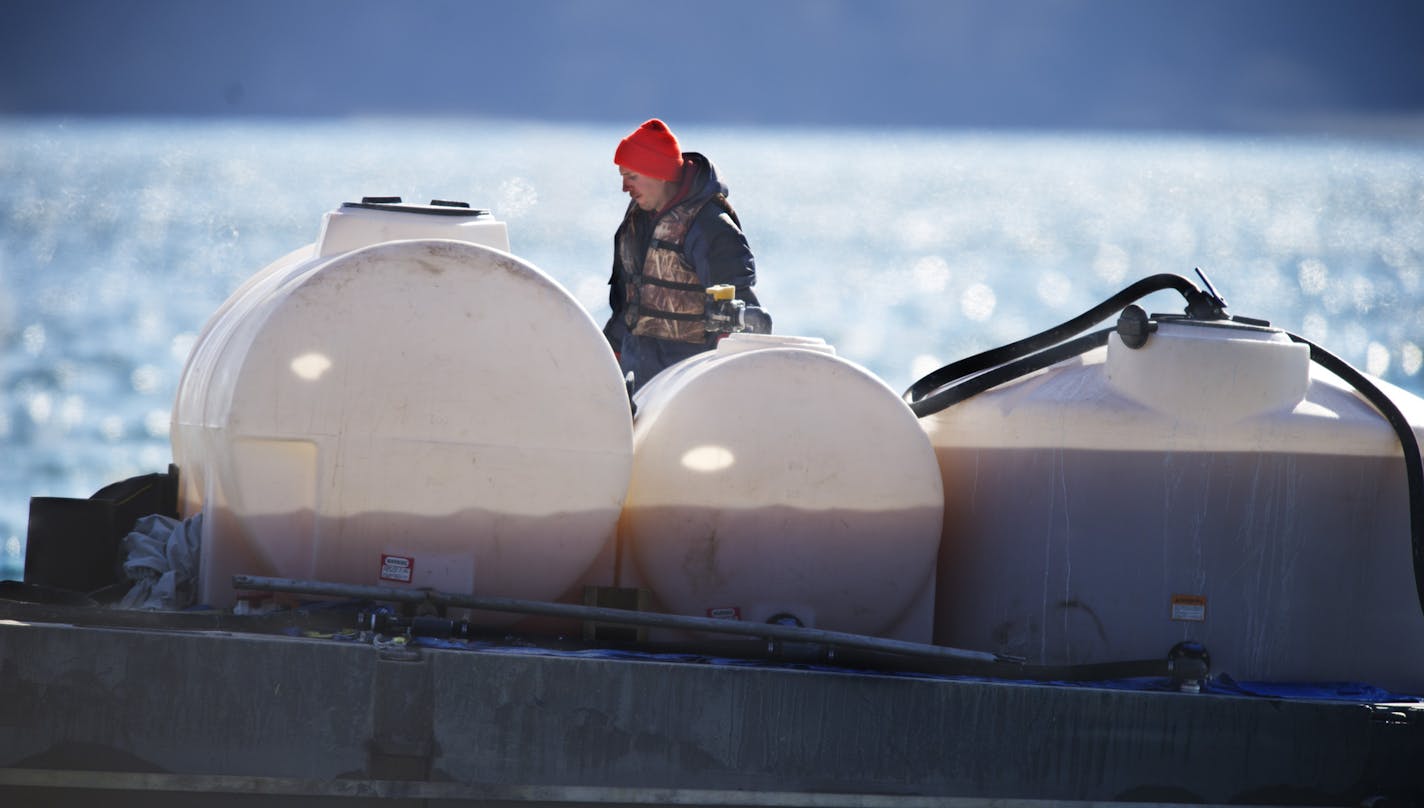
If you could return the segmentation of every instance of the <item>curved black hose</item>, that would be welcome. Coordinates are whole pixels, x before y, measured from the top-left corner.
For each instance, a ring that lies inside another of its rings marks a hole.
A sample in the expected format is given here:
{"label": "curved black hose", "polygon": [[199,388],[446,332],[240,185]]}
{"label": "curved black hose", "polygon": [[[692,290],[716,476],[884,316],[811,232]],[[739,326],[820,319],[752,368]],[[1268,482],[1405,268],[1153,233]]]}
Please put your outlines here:
{"label": "curved black hose", "polygon": [[1017,358],[959,381],[940,385],[931,395],[910,404],[917,417],[923,417],[941,410],[1000,385],[1074,357],[1105,344],[1113,329],[1108,328]]}
{"label": "curved black hose", "polygon": [[1291,340],[1309,347],[1311,360],[1334,373],[1355,388],[1386,420],[1394,430],[1400,442],[1404,458],[1410,515],[1410,527],[1413,567],[1417,598],[1424,613],[1424,467],[1419,446],[1411,424],[1391,399],[1365,376],[1346,362],[1300,336],[1286,332]]}
{"label": "curved black hose", "polygon": [[1213,315],[1224,318],[1224,304],[1215,298],[1210,298],[1188,279],[1174,274],[1164,273],[1151,276],[1136,282],[1089,310],[1059,325],[1029,337],[952,363],[934,371],[912,384],[902,396],[919,418],[934,413],[974,393],[956,396],[942,394],[941,388],[958,380],[1024,357],[1028,354],[1056,345],[1115,314],[1125,305],[1153,292],[1175,289],[1187,299],[1189,309],[1197,309],[1206,319]]}

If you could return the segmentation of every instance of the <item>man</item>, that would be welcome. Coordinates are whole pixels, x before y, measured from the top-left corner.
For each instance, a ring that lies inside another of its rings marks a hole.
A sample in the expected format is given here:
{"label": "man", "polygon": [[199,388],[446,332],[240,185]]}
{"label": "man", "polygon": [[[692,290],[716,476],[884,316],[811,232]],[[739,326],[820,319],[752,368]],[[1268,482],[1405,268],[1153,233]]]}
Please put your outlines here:
{"label": "man", "polygon": [[661,120],[650,119],[621,141],[613,157],[631,201],[616,235],[609,299],[612,315],[603,329],[626,374],[632,372],[635,391],[665,367],[715,346],[718,334],[706,332],[707,287],[722,284],[734,285],[736,297],[752,307],[760,304],[751,288],[755,283],[755,262],[737,217],[726,198],[728,191],[711,162],[698,152],[682,152],[675,136]]}

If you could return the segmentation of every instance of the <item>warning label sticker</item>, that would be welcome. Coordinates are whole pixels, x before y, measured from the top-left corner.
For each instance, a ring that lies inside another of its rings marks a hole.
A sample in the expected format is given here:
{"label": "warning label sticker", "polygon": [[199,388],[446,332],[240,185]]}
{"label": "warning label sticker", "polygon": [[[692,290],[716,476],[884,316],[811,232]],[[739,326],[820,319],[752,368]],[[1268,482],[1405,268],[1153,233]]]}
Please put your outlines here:
{"label": "warning label sticker", "polygon": [[707,617],[730,620],[741,620],[740,610],[739,607],[714,607],[706,610]]}
{"label": "warning label sticker", "polygon": [[1202,596],[1177,594],[1171,596],[1171,619],[1175,621],[1205,622],[1206,598]]}
{"label": "warning label sticker", "polygon": [[385,581],[408,583],[412,581],[414,562],[414,558],[410,557],[387,554],[382,554],[381,559],[381,566],[379,578]]}

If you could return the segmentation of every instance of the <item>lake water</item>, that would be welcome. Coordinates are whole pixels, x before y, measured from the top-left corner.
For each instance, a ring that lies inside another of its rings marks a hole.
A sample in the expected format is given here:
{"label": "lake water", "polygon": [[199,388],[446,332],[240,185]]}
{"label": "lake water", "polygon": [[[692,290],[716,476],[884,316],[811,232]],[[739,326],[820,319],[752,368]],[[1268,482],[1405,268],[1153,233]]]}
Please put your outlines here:
{"label": "lake water", "polygon": [[[1236,314],[1262,318],[1324,346],[1358,367],[1420,394],[1424,386],[1424,141],[967,131],[717,128],[677,127],[685,148],[706,153],[719,165],[758,259],[760,295],[782,333],[822,337],[898,391],[939,364],[1037,332],[1077,314],[1143,276],[1203,268]],[[0,578],[21,576],[29,496],[86,496],[110,481],[167,468],[169,410],[188,349],[207,318],[244,279],[281,255],[316,239],[322,214],[364,194],[465,200],[508,222],[513,250],[559,280],[602,322],[613,231],[626,205],[610,155],[628,127],[468,120],[249,121],[145,119],[0,119]],[[1147,299],[1150,311],[1181,311],[1174,294]]]}

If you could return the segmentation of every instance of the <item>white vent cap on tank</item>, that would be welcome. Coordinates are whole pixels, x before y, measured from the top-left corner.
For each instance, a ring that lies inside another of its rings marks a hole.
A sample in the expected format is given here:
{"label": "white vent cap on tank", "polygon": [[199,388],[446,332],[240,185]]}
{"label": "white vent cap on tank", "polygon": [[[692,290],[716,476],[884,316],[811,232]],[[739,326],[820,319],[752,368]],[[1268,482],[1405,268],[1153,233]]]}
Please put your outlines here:
{"label": "white vent cap on tank", "polygon": [[364,197],[360,203],[345,202],[339,209],[325,214],[317,244],[317,256],[326,257],[389,241],[420,239],[449,239],[482,245],[505,252],[511,252],[506,225],[496,220],[489,210],[474,208],[463,202],[433,200],[427,205],[402,202],[401,197]]}

